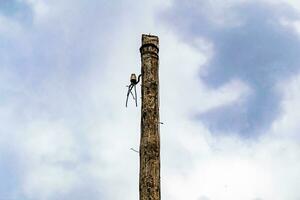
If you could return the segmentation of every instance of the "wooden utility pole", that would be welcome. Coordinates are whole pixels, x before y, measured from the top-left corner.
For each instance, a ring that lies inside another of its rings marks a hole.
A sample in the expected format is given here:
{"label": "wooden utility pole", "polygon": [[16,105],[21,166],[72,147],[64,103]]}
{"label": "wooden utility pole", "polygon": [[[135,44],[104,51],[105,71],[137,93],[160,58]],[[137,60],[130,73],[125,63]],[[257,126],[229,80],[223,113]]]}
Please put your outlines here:
{"label": "wooden utility pole", "polygon": [[142,82],[141,87],[142,93],[141,124],[140,155],[140,167],[139,190],[139,200],[160,200],[161,196],[160,191],[160,147],[159,124],[160,126],[159,117],[159,58],[158,54],[159,50],[159,40],[157,36],[142,34],[142,45],[140,49],[142,68],[141,66]]}

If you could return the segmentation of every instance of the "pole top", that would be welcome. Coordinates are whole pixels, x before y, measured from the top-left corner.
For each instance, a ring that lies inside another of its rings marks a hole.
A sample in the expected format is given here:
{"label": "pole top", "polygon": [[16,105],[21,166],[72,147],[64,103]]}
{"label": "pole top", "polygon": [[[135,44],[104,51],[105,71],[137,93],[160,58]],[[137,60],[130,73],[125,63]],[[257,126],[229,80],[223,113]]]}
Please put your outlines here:
{"label": "pole top", "polygon": [[141,54],[150,53],[152,53],[158,55],[159,49],[159,40],[158,36],[143,34],[142,35],[142,45],[140,49]]}
{"label": "pole top", "polygon": [[158,49],[159,45],[159,40],[158,36],[147,34],[142,34],[142,45],[148,44],[152,44],[156,46]]}

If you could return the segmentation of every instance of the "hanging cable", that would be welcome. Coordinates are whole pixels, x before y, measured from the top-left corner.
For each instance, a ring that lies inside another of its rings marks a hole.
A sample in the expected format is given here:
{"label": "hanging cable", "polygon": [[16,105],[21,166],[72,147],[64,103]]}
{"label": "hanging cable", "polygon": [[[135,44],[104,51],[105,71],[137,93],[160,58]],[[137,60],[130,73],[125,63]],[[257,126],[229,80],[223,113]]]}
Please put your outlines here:
{"label": "hanging cable", "polygon": [[[126,99],[126,108],[128,104],[128,100],[130,93],[132,96],[132,97],[135,101],[136,108],[138,106],[137,101],[137,95],[136,86],[139,82],[141,77],[141,73],[138,77],[138,80],[135,74],[133,74],[135,73],[131,74],[130,79],[130,83],[131,81],[130,85],[127,86],[128,88]],[[134,95],[132,91],[132,90],[134,89]]]}

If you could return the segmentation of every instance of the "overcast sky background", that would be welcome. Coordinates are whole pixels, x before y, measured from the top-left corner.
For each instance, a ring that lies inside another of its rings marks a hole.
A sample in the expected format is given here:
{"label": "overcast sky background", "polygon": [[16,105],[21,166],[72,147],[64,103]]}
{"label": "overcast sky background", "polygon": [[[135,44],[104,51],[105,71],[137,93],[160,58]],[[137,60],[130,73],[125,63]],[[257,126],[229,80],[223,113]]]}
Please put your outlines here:
{"label": "overcast sky background", "polygon": [[161,168],[162,200],[300,200],[300,111],[300,3],[295,0],[169,0],[165,1],[103,0],[0,0],[0,200],[119,200],[138,200],[139,155],[129,148],[139,149],[140,109],[135,107],[133,102],[129,102],[129,107],[125,108],[126,87],[131,72],[140,73],[140,60],[139,49],[142,32],[160,36],[160,95],[161,137]]}

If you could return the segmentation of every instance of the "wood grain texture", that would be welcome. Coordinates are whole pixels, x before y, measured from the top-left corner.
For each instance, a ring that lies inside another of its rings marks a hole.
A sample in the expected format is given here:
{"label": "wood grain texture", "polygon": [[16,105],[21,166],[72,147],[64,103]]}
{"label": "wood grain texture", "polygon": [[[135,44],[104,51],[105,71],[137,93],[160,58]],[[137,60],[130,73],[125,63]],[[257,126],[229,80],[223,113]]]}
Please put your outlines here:
{"label": "wood grain texture", "polygon": [[149,35],[142,35],[142,45],[140,49],[142,66],[142,97],[141,120],[140,157],[140,177],[139,182],[140,200],[160,200],[161,196],[160,191],[160,157],[159,114],[159,58],[158,54],[159,50],[159,40],[157,36]]}

